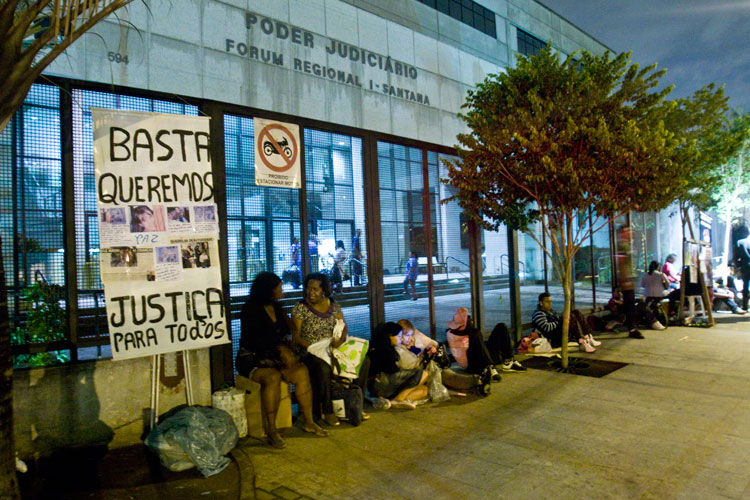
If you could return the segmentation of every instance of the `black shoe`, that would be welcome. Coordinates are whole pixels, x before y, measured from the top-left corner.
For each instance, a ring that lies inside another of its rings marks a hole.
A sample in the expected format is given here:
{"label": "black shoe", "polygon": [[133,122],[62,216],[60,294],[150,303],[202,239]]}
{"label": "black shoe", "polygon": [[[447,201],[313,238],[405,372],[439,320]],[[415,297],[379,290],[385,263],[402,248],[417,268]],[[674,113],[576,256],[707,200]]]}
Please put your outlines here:
{"label": "black shoe", "polygon": [[629,336],[631,338],[640,339],[644,339],[644,337],[640,331],[636,329],[632,329],[631,331],[630,329]]}

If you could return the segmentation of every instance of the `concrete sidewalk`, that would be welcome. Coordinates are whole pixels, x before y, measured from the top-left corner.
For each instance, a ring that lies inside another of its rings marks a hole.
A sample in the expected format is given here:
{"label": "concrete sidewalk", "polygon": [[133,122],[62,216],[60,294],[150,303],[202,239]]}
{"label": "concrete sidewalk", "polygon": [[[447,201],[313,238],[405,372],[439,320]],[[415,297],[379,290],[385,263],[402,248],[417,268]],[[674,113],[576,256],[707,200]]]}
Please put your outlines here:
{"label": "concrete sidewalk", "polygon": [[[602,379],[537,370],[503,375],[501,383],[494,383],[490,397],[470,396],[416,409],[372,412],[372,418],[356,429],[345,423],[331,430],[329,438],[319,438],[293,428],[286,431],[287,449],[277,451],[252,438],[243,439],[232,453],[232,466],[206,480],[196,470],[170,474],[140,447],[115,452],[105,459],[93,457],[90,466],[82,467],[81,460],[72,460],[69,473],[58,469],[26,487],[27,498],[156,499],[235,499],[239,498],[394,499],[631,499],[750,499],[750,318],[717,313],[718,325],[712,328],[672,327],[662,332],[644,330],[645,340],[628,339],[625,334],[602,335],[603,345],[593,354],[573,355],[630,363]],[[82,468],[90,472],[81,478]]]}
{"label": "concrete sidewalk", "polygon": [[671,327],[663,332],[644,330],[645,340],[628,339],[624,334],[602,336],[603,344],[591,357],[631,363],[601,379],[536,370],[504,375],[489,397],[424,407],[414,411],[394,410],[374,412],[371,420],[356,428],[344,424],[332,430],[329,438],[315,438],[293,428],[286,433],[287,449],[276,451],[255,440],[244,440],[241,449],[253,459],[257,498],[310,498],[407,499],[508,498],[534,499],[561,498],[651,498],[750,499],[750,318],[716,314],[719,324],[713,328]]}

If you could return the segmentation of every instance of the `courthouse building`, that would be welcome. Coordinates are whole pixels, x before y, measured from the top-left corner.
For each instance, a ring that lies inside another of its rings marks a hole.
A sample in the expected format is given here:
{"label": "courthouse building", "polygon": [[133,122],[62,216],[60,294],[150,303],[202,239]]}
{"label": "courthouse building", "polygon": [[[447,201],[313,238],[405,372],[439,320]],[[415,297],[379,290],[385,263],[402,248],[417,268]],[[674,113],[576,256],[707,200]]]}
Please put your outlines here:
{"label": "courthouse building", "polygon": [[[238,314],[255,274],[266,269],[284,277],[288,303],[301,298],[294,279],[293,241],[299,241],[301,272],[332,269],[336,242],[344,242],[346,278],[339,299],[352,334],[367,337],[373,324],[405,317],[440,339],[456,307],[469,306],[485,331],[501,319],[519,328],[536,306],[536,294],[558,281],[535,240],[509,231],[477,231],[469,226],[455,203],[439,203],[453,193],[440,180],[464,125],[457,115],[468,91],[487,76],[513,66],[518,54],[535,54],[548,43],[563,56],[583,49],[599,55],[608,48],[558,14],[532,0],[156,0],[135,2],[85,35],[49,67],[28,95],[24,107],[0,136],[0,186],[3,190],[0,228],[12,319],[24,318],[23,290],[39,275],[65,288],[69,317],[65,339],[47,345],[44,349],[62,351],[70,366],[55,370],[18,372],[16,398],[19,414],[37,422],[35,432],[48,432],[51,447],[65,442],[94,419],[115,431],[115,443],[134,441],[143,427],[137,419],[147,402],[147,360],[111,361],[100,274],[91,107],[210,116],[212,165],[220,228],[222,276],[230,302],[233,345],[195,354],[199,400],[205,402],[211,387],[231,378],[239,331]],[[266,119],[299,126],[303,181],[300,189],[255,185],[255,120]],[[605,230],[595,234],[576,260],[576,302],[579,309],[601,306],[610,295],[612,279],[611,233]],[[679,222],[665,213],[633,215],[639,262],[680,251]],[[44,383],[67,387],[72,397],[98,405],[96,411],[80,411],[81,403],[56,403],[47,416],[30,416],[34,402],[45,394]],[[416,302],[402,292],[405,264],[411,251],[418,253],[420,267]],[[18,430],[20,449],[34,449],[27,424]],[[71,423],[54,422],[54,413],[68,413]],[[92,381],[84,395],[75,377]],[[34,346],[16,346],[16,354],[32,352]],[[351,252],[357,232],[361,253]]]}

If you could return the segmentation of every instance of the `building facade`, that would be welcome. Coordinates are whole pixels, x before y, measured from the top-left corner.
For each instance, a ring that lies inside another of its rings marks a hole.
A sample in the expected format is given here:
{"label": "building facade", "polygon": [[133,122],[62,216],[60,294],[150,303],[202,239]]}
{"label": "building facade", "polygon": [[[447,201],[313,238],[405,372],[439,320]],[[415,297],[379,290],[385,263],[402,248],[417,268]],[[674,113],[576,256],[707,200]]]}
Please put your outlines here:
{"label": "building facade", "polygon": [[[440,180],[464,125],[458,117],[467,92],[488,75],[512,66],[518,54],[536,54],[547,42],[564,56],[582,49],[599,54],[607,48],[556,13],[532,0],[182,0],[136,2],[96,27],[56,60],[30,92],[23,109],[0,136],[0,186],[3,190],[0,230],[12,316],[20,326],[26,312],[21,293],[39,274],[64,288],[69,318],[64,337],[45,347],[75,361],[108,359],[108,339],[99,266],[91,107],[210,116],[214,181],[221,223],[222,274],[231,306],[233,348],[210,349],[211,386],[231,378],[239,331],[238,312],[258,271],[269,270],[285,277],[284,288],[289,304],[301,298],[292,273],[332,269],[338,241],[344,244],[344,279],[340,301],[352,334],[368,337],[372,325],[405,317],[440,339],[456,307],[469,306],[485,330],[501,319],[519,328],[536,306],[536,295],[557,281],[539,245],[531,238],[506,231],[478,231],[469,227],[455,203],[440,203],[452,193]],[[257,117],[300,125],[303,181],[301,190],[255,186],[254,121]],[[595,234],[576,262],[576,303],[582,308],[601,306],[611,294],[612,259],[609,231]],[[642,216],[643,260],[679,252],[679,241],[646,249],[646,233],[657,234],[673,222],[653,214]],[[416,251],[420,266],[416,302],[404,293],[405,262]],[[116,429],[123,414],[115,412],[99,418]],[[28,355],[34,349],[20,344],[15,353]]]}

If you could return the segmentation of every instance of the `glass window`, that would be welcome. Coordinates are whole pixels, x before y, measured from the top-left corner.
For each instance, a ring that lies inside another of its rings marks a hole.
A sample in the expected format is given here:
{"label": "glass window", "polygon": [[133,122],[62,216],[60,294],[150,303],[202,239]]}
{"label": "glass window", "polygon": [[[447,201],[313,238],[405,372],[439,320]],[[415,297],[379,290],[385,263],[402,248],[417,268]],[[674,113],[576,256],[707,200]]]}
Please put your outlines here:
{"label": "glass window", "polygon": [[334,285],[335,299],[341,304],[350,332],[358,336],[369,338],[370,330],[370,309],[367,299],[367,265],[362,152],[362,142],[360,138],[311,129],[305,129],[308,218],[310,269],[314,272],[326,272]]}

